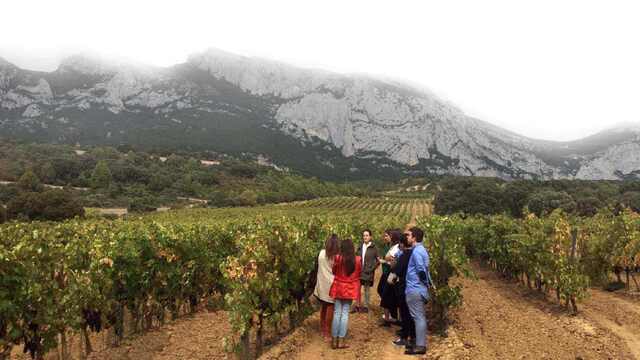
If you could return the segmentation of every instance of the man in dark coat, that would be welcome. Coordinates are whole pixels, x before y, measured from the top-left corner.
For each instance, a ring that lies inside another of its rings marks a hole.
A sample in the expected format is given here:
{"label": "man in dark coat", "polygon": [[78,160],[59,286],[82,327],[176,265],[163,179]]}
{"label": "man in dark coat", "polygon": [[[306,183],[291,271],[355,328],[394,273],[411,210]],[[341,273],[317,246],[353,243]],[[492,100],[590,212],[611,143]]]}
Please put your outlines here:
{"label": "man in dark coat", "polygon": [[362,261],[362,270],[360,278],[361,288],[364,288],[364,305],[363,307],[362,297],[358,297],[358,303],[352,311],[353,312],[368,312],[368,309],[370,301],[370,289],[374,283],[374,277],[375,271],[379,264],[378,252],[372,240],[372,233],[369,229],[363,231],[363,242],[360,247],[356,250],[361,257]]}

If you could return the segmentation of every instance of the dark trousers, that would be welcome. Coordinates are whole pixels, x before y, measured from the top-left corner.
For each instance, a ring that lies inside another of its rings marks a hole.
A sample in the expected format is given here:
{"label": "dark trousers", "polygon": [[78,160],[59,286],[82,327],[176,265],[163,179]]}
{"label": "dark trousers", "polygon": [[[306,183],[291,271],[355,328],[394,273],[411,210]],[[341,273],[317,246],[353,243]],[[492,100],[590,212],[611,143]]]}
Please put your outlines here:
{"label": "dark trousers", "polygon": [[409,338],[415,339],[416,334],[415,331],[415,324],[412,317],[409,309],[404,294],[398,300],[399,307],[401,319],[401,338],[405,339]]}
{"label": "dark trousers", "polygon": [[380,304],[381,307],[389,311],[390,315],[393,319],[398,319],[398,310],[397,299],[398,297],[395,290],[395,286],[387,283],[387,281],[389,274],[382,274],[377,289],[379,295],[381,299]]}

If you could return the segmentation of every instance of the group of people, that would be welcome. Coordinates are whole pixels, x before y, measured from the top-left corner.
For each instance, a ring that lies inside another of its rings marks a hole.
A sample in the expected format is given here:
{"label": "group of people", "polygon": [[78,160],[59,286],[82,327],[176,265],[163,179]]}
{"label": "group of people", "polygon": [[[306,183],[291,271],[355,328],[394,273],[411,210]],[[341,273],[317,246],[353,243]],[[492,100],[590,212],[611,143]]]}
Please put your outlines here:
{"label": "group of people", "polygon": [[320,325],[322,334],[327,340],[331,337],[331,347],[335,349],[347,348],[346,337],[350,313],[369,312],[370,292],[374,284],[374,275],[377,268],[382,264],[382,273],[377,288],[384,312],[380,326],[399,325],[398,338],[393,341],[394,345],[406,347],[405,354],[425,354],[427,325],[425,306],[429,298],[429,288],[432,284],[429,272],[429,255],[423,244],[424,232],[419,228],[413,227],[403,232],[398,229],[384,231],[384,257],[379,255],[370,230],[364,230],[362,234],[362,242],[357,249],[351,239],[340,239],[335,234],[327,239],[324,248],[318,253],[314,294],[321,304],[320,315]]}

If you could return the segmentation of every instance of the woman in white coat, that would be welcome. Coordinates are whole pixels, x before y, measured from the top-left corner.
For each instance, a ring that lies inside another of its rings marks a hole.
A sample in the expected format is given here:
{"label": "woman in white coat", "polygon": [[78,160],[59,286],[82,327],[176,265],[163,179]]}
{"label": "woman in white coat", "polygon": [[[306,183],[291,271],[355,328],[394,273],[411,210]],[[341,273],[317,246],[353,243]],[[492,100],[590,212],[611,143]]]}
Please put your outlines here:
{"label": "woman in white coat", "polygon": [[321,332],[325,339],[330,339],[331,328],[332,324],[334,309],[334,300],[329,295],[330,289],[334,280],[334,276],[332,272],[332,268],[335,256],[339,253],[339,241],[337,235],[333,234],[326,240],[324,249],[321,250],[317,258],[317,277],[314,291],[314,295],[321,304],[320,323]]}

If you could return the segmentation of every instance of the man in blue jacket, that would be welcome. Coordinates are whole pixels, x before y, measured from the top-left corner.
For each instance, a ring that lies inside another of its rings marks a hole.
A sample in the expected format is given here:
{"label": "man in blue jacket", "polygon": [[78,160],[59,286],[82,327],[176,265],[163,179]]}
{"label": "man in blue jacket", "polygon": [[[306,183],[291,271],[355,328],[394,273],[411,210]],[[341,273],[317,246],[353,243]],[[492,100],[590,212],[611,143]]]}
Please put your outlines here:
{"label": "man in blue jacket", "polygon": [[429,265],[429,256],[427,251],[423,244],[424,232],[419,228],[413,227],[405,232],[408,241],[413,248],[412,254],[408,264],[408,268],[406,278],[406,291],[405,289],[406,300],[410,313],[415,323],[416,333],[416,341],[415,346],[407,349],[404,354],[426,354],[426,349],[427,321],[425,313],[425,304],[429,298],[428,289],[430,278],[428,269]]}

